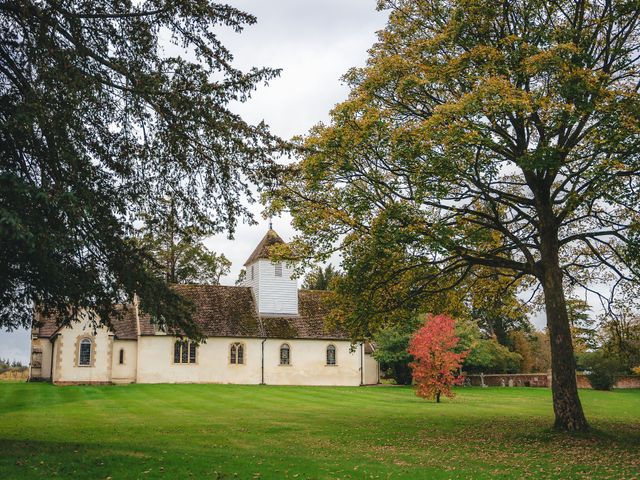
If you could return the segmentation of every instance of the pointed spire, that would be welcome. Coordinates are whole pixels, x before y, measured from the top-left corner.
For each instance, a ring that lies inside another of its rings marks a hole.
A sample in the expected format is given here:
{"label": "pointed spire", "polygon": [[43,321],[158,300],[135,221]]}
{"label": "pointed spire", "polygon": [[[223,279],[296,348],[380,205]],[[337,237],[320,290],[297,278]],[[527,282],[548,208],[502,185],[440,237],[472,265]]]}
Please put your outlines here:
{"label": "pointed spire", "polygon": [[250,256],[245,263],[244,266],[246,266],[252,263],[261,258],[268,259],[269,257],[269,248],[273,245],[278,244],[285,243],[279,235],[272,229],[271,224],[269,229],[263,238]]}

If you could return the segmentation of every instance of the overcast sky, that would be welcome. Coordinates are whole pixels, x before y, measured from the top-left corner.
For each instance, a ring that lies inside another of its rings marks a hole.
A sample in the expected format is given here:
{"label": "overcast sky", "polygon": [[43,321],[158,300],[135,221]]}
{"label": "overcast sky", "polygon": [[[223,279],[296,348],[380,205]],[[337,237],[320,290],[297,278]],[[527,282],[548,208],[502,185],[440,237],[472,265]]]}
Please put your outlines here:
{"label": "overcast sky", "polygon": [[[368,50],[376,40],[376,32],[384,27],[389,13],[375,11],[376,0],[325,0],[321,1],[279,0],[234,0],[230,4],[256,15],[258,22],[240,34],[229,32],[222,37],[235,56],[235,64],[244,70],[258,65],[283,69],[280,77],[257,90],[250,101],[234,108],[251,124],[264,120],[275,134],[288,139],[295,135],[306,133],[315,123],[328,121],[328,114],[335,104],[346,98],[348,90],[339,79],[351,67],[365,65]],[[261,217],[261,205],[255,205],[253,209],[259,226],[240,225],[232,241],[223,234],[212,238],[205,244],[212,250],[223,253],[232,261],[231,272],[221,283],[233,285],[244,262],[266,231],[268,222]],[[287,216],[273,219],[273,228],[287,241],[294,235]]]}
{"label": "overcast sky", "polygon": [[[258,23],[249,27],[240,35],[227,31],[221,36],[234,55],[236,66],[245,69],[255,66],[282,68],[282,74],[267,87],[261,87],[249,102],[235,108],[250,124],[265,120],[275,134],[285,138],[304,133],[318,121],[327,121],[329,112],[334,105],[346,97],[347,89],[339,79],[350,67],[365,65],[368,48],[376,41],[375,33],[385,26],[387,13],[375,11],[376,0],[235,0],[227,2],[256,16]],[[224,253],[233,263],[230,275],[222,280],[223,284],[233,284],[244,262],[266,231],[268,223],[260,218],[261,207],[257,204],[253,210],[260,222],[258,226],[239,225],[234,240],[228,240],[225,235],[216,236],[206,242],[207,246],[217,252]],[[0,330],[0,357],[29,362],[29,334],[25,331],[7,333]],[[287,218],[275,218],[273,222],[274,228],[287,241],[294,234]]]}

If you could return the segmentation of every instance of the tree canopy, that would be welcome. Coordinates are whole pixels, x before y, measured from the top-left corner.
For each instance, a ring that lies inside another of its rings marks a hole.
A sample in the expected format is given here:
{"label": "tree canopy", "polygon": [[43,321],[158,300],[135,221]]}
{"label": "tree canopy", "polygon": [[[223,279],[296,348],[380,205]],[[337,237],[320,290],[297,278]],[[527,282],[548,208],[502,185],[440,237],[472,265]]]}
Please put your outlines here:
{"label": "tree canopy", "polygon": [[452,390],[452,386],[462,384],[463,376],[457,376],[462,365],[464,358],[469,354],[468,350],[458,350],[459,337],[455,334],[455,322],[452,318],[445,315],[438,316],[427,316],[423,325],[414,335],[410,341],[408,351],[413,357],[413,362],[410,364],[414,380],[417,386],[416,395],[425,398],[435,398],[436,402],[440,402],[441,394],[453,399],[455,394]]}
{"label": "tree canopy", "polygon": [[303,289],[316,290],[329,290],[335,288],[334,279],[340,276],[339,272],[335,270],[332,264],[328,264],[325,268],[318,266],[305,275],[302,286]]}
{"label": "tree canopy", "polygon": [[[598,281],[615,283],[637,279],[638,193],[640,186],[640,73],[638,69],[640,8],[637,1],[520,0],[496,3],[485,0],[399,0],[378,2],[380,7],[391,9],[389,22],[371,49],[366,67],[353,69],[344,77],[351,89],[349,97],[331,112],[331,124],[315,126],[302,141],[300,162],[286,168],[273,195],[272,210],[289,209],[301,235],[291,248],[324,256],[340,245],[346,277],[362,286],[364,302],[382,312],[452,288],[488,269],[504,279],[542,288],[552,352],[553,400],[557,428],[582,431],[588,428],[578,396],[570,328],[564,292],[568,284],[599,292],[591,286]],[[360,324],[376,318],[370,310],[360,317]],[[411,288],[398,289],[402,281]]]}
{"label": "tree canopy", "polygon": [[261,179],[276,141],[264,124],[252,126],[228,109],[231,102],[244,102],[258,84],[269,82],[279,71],[256,67],[244,73],[233,66],[233,56],[217,36],[219,28],[239,32],[256,18],[230,6],[207,1],[177,0],[63,2],[35,1],[2,1],[0,12],[0,327],[30,326],[34,304],[46,311],[56,309],[66,322],[74,318],[79,308],[96,311],[107,324],[114,304],[138,294],[142,309],[150,313],[155,321],[197,335],[190,321],[190,307],[148,268],[148,254],[133,241],[134,220],[142,214],[153,217],[166,198],[171,198],[184,223],[209,231],[234,230],[237,221],[252,219],[243,199],[251,199],[251,185]]}
{"label": "tree canopy", "polygon": [[184,226],[180,225],[177,213],[171,200],[165,205],[164,214],[161,221],[146,221],[139,231],[139,243],[143,249],[151,254],[150,269],[170,284],[198,283],[215,285],[219,284],[221,276],[228,274],[232,263],[224,255],[209,251],[203,243],[206,231],[196,226],[190,225]]}

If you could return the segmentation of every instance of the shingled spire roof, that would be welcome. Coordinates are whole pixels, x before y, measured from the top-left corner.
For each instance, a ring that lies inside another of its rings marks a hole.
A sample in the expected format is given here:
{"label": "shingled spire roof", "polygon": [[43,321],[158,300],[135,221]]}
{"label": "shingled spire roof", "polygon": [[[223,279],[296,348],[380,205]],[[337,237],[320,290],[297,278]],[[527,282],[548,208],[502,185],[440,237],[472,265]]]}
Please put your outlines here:
{"label": "shingled spire roof", "polygon": [[285,243],[279,235],[271,228],[269,229],[263,238],[250,256],[245,263],[244,266],[246,266],[254,262],[259,259],[269,259],[269,250],[271,246],[278,244],[283,244]]}

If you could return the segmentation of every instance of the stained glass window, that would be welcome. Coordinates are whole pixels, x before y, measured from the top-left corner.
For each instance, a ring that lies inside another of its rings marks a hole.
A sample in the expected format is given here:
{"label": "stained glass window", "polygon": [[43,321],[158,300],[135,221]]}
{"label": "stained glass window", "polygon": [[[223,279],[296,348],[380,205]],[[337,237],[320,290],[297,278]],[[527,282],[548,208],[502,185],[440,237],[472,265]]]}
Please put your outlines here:
{"label": "stained glass window", "polygon": [[244,349],[242,344],[238,344],[237,347],[237,363],[240,364],[244,364]]}
{"label": "stained glass window", "polygon": [[182,342],[180,341],[176,341],[174,345],[174,363],[180,363],[181,355],[181,346]]}
{"label": "stained glass window", "polygon": [[189,343],[189,363],[196,363],[196,344],[194,343]]}
{"label": "stained glass window", "polygon": [[289,365],[290,363],[290,348],[288,344],[283,344],[280,348],[280,364],[283,365]]}
{"label": "stained glass window", "polygon": [[196,343],[181,340],[177,340],[174,345],[174,363],[179,364],[191,364],[196,363],[197,357],[197,347]]}
{"label": "stained glass window", "polygon": [[327,347],[326,354],[326,359],[327,365],[335,365],[336,363],[336,349],[334,345],[330,345]]}
{"label": "stained glass window", "polygon": [[236,344],[232,344],[230,348],[230,363],[232,364],[236,364],[237,362],[237,348]]}
{"label": "stained glass window", "polygon": [[90,339],[84,338],[86,339],[81,340],[80,344],[79,355],[79,366],[91,366],[91,351],[92,343]]}
{"label": "stained glass window", "polygon": [[188,342],[181,342],[181,354],[182,352],[181,359],[181,363],[189,363],[188,350],[187,345],[188,347]]}
{"label": "stained glass window", "polygon": [[244,364],[244,348],[243,344],[239,343],[233,343],[230,347],[230,364]]}

